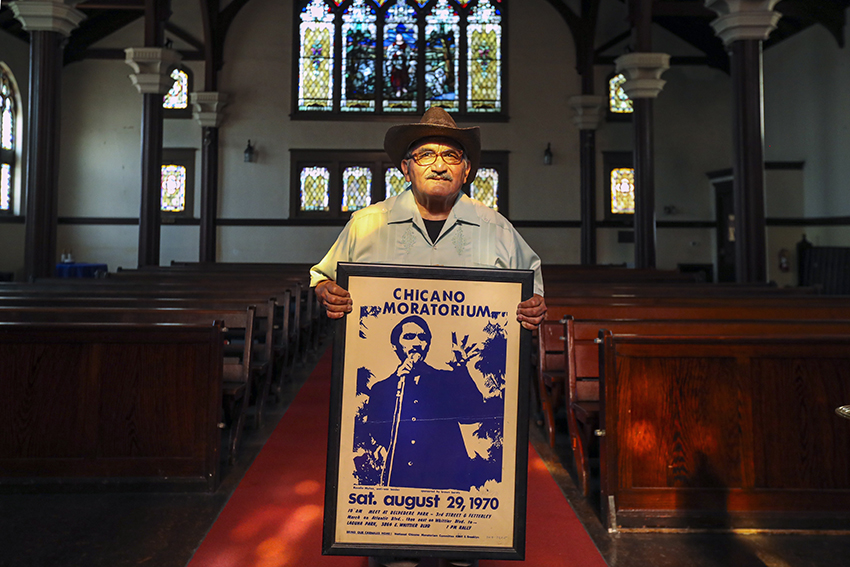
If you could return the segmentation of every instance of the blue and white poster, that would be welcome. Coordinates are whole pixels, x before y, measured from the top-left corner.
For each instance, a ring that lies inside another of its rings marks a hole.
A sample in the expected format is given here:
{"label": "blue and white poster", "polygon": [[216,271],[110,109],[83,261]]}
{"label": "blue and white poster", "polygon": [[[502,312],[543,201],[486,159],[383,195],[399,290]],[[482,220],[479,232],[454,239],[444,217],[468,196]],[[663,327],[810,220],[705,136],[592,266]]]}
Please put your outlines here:
{"label": "blue and white poster", "polygon": [[518,480],[525,481],[524,471],[517,479],[518,449],[525,464],[526,438],[518,448],[519,379],[521,326],[516,320],[516,305],[522,300],[523,288],[520,282],[396,278],[349,276],[347,283],[354,305],[345,322],[342,374],[336,490],[335,541],[345,544],[480,547],[514,549],[516,545],[515,515]]}

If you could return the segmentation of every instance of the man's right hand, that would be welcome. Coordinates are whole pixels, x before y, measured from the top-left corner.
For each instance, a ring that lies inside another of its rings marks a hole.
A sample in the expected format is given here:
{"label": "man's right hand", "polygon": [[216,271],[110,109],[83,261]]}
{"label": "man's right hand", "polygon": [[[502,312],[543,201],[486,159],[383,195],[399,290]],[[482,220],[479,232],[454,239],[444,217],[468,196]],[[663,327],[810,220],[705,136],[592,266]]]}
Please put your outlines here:
{"label": "man's right hand", "polygon": [[331,280],[324,280],[315,285],[315,293],[321,303],[326,309],[327,316],[332,319],[339,319],[352,310],[352,302],[349,292]]}

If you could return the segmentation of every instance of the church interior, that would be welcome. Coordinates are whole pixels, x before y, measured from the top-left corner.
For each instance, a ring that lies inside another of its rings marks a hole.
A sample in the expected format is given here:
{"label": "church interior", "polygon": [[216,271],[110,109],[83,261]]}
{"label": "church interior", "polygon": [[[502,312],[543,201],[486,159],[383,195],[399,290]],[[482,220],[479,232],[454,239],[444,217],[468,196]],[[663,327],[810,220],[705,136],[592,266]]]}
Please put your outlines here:
{"label": "church interior", "polygon": [[[322,461],[293,483],[316,501],[299,509],[298,552],[273,546],[228,511],[257,499],[262,467],[299,468],[299,455],[269,457],[281,436],[318,376],[328,391],[340,335],[310,289],[310,267],[323,257],[353,212],[405,190],[404,180],[380,146],[388,127],[416,122],[430,106],[443,106],[462,127],[481,127],[481,169],[466,193],[505,216],[541,259],[548,311],[517,370],[528,389],[529,487],[541,470],[556,492],[555,500],[529,489],[524,562],[541,565],[809,567],[840,565],[850,550],[850,232],[847,176],[841,173],[850,143],[850,61],[844,39],[850,0],[19,0],[0,4],[0,363],[0,525],[0,566],[367,565],[366,558],[320,554]],[[562,540],[540,500],[575,523]],[[589,555],[568,551],[574,533]],[[497,556],[484,554],[480,566],[503,564]],[[327,414],[312,424],[324,435]]]}

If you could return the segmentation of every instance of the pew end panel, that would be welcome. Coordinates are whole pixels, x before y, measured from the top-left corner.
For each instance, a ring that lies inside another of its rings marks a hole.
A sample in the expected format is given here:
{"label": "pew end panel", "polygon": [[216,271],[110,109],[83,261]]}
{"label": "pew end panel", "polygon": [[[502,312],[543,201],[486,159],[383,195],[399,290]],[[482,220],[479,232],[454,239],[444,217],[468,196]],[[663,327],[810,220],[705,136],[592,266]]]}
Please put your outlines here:
{"label": "pew end panel", "polygon": [[602,417],[604,425],[603,504],[609,530],[648,528],[847,529],[850,525],[850,428],[833,414],[834,408],[850,397],[850,336],[779,335],[767,336],[630,336],[601,331],[600,374],[603,399]]}
{"label": "pew end panel", "polygon": [[135,489],[215,491],[219,481],[220,434],[218,427],[221,398],[222,328],[212,325],[137,325],[98,323],[60,323],[26,324],[4,323],[0,325],[0,356],[4,361],[0,401],[0,426],[5,433],[0,438],[0,490],[15,492],[23,490],[118,490]]}

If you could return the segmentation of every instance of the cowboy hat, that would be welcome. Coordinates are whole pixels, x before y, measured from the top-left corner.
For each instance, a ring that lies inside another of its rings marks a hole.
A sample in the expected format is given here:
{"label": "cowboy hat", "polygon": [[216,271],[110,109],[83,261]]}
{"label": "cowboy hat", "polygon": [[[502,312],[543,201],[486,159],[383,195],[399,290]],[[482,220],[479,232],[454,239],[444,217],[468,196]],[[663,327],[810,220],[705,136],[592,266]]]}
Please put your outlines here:
{"label": "cowboy hat", "polygon": [[418,140],[429,137],[444,137],[449,138],[461,145],[470,164],[470,171],[466,183],[471,183],[475,178],[480,163],[480,127],[458,128],[454,120],[443,108],[432,106],[424,114],[419,123],[392,126],[386,133],[384,143],[384,149],[398,169],[412,144]]}

